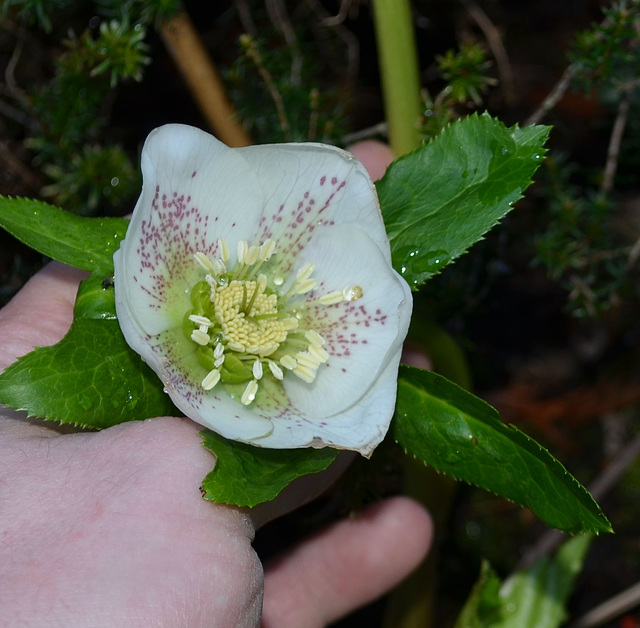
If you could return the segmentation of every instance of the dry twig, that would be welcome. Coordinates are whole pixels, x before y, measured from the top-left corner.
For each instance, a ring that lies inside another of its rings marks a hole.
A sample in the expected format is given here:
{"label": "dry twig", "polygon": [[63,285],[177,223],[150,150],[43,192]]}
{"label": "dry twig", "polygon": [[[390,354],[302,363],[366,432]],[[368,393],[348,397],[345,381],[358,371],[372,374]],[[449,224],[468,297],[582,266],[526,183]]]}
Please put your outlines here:
{"label": "dry twig", "polygon": [[303,62],[303,58],[299,48],[295,31],[282,0],[266,0],[266,6],[270,19],[276,28],[282,35],[292,55],[291,74],[291,81],[294,86],[299,86],[301,81],[301,75]]}
{"label": "dry twig", "polygon": [[607,157],[600,189],[601,193],[607,194],[612,190],[615,176],[617,169],[622,140],[627,122],[631,102],[630,95],[631,88],[627,88],[620,91],[621,97],[615,121],[612,130],[607,152]]}
{"label": "dry twig", "polygon": [[290,126],[285,107],[284,102],[272,76],[263,63],[255,40],[246,34],[241,37],[241,42],[249,59],[253,62],[268,91],[271,98],[275,105],[281,129],[286,138],[290,131]]}
{"label": "dry twig", "polygon": [[461,0],[471,17],[482,31],[485,37],[494,57],[500,79],[500,84],[507,104],[512,105],[517,101],[513,71],[505,48],[500,33],[480,6],[473,0]]}
{"label": "dry twig", "polygon": [[234,110],[226,95],[223,83],[192,22],[186,13],[180,13],[162,25],[159,30],[163,40],[183,76],[203,115],[219,139],[230,146],[245,146],[251,144],[251,140],[238,121]]}

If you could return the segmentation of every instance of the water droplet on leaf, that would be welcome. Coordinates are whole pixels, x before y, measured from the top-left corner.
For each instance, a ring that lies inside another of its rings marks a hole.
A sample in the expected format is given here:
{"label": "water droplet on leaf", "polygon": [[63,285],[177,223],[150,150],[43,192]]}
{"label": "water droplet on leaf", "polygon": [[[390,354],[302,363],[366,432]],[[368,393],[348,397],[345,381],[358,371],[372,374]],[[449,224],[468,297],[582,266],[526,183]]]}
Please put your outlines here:
{"label": "water droplet on leaf", "polygon": [[439,272],[450,260],[448,253],[444,250],[440,250],[429,251],[425,256],[425,264],[428,271],[433,274]]}

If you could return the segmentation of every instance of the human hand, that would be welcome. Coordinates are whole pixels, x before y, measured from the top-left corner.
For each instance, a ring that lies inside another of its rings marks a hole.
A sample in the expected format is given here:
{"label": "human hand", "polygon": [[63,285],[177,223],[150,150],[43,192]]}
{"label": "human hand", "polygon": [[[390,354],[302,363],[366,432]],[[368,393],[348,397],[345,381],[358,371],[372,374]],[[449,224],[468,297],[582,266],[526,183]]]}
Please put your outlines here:
{"label": "human hand", "polygon": [[[259,626],[264,588],[263,628],[321,627],[383,593],[409,572],[424,555],[431,535],[428,517],[416,503],[400,497],[377,505],[353,519],[335,524],[286,554],[263,575],[261,563],[251,547],[255,526],[249,512],[204,501],[197,487],[212,467],[213,457],[200,446],[199,427],[187,419],[161,418],[119,425],[97,433],[62,434],[46,426],[30,423],[6,409],[0,420],[0,626],[115,626],[122,628],[141,626],[236,627]],[[36,275],[0,314],[0,369],[35,346],[53,344],[64,334],[71,321],[73,301],[82,273],[53,263]],[[284,502],[269,512],[271,517],[292,505]]]}

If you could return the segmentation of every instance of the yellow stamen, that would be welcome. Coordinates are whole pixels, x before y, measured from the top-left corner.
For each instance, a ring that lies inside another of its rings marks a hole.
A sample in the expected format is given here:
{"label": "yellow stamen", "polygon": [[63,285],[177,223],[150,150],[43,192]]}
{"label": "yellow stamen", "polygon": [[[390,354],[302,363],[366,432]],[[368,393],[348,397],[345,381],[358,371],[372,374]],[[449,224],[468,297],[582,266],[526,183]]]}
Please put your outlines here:
{"label": "yellow stamen", "polygon": [[193,331],[191,335],[191,339],[198,344],[202,346],[208,345],[211,339],[207,333],[202,331],[201,328]]}
{"label": "yellow stamen", "polygon": [[189,315],[189,320],[193,322],[199,326],[209,327],[213,325],[212,321],[208,318],[204,316],[198,315]]}
{"label": "yellow stamen", "polygon": [[224,239],[219,239],[218,242],[221,261],[226,265],[229,259],[229,251],[227,243]]}
{"label": "yellow stamen", "polygon": [[220,380],[220,371],[216,369],[212,369],[203,380],[201,385],[204,389],[208,391],[215,387]]}
{"label": "yellow stamen", "polygon": [[316,370],[303,365],[299,365],[291,372],[307,383],[311,384],[314,380],[316,375]]}
{"label": "yellow stamen", "polygon": [[280,364],[289,370],[294,370],[297,366],[297,362],[294,357],[288,354],[284,354],[280,359]]}
{"label": "yellow stamen", "polygon": [[309,354],[313,356],[319,363],[323,363],[327,361],[330,356],[324,348],[309,344],[308,349]]}
{"label": "yellow stamen", "polygon": [[214,272],[214,268],[211,261],[209,259],[204,253],[198,251],[194,255],[195,260],[208,272],[210,273]]}
{"label": "yellow stamen", "polygon": [[258,384],[256,380],[251,380],[247,385],[241,397],[241,403],[245,405],[249,405],[255,398],[258,391]]}
{"label": "yellow stamen", "polygon": [[315,346],[320,348],[324,346],[326,342],[324,338],[320,334],[314,330],[307,330],[304,335],[311,345]]}
{"label": "yellow stamen", "polygon": [[334,291],[324,294],[316,300],[323,305],[331,305],[339,303],[344,301],[343,291]]}
{"label": "yellow stamen", "polygon": [[275,378],[281,381],[284,379],[284,375],[282,369],[274,362],[269,360],[268,365],[268,366],[271,372]]}

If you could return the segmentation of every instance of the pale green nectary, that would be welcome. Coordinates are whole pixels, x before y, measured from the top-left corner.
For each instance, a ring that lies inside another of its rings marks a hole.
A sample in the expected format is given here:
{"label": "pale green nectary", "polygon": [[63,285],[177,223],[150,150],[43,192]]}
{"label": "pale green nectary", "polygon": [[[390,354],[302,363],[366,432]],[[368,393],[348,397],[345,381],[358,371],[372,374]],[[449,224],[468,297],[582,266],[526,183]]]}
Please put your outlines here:
{"label": "pale green nectary", "polygon": [[143,187],[125,239],[114,257],[117,314],[126,341],[160,377],[173,402],[188,417],[230,439],[268,448],[331,447],[355,450],[368,456],[386,434],[395,404],[398,364],[411,313],[411,293],[406,283],[391,267],[390,249],[373,184],[362,165],[346,151],[319,144],[281,144],[232,149],[197,128],[169,124],[150,133],[142,152]]}

